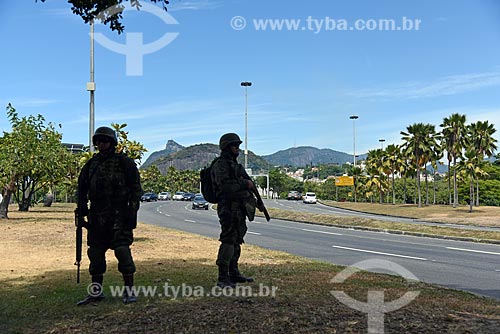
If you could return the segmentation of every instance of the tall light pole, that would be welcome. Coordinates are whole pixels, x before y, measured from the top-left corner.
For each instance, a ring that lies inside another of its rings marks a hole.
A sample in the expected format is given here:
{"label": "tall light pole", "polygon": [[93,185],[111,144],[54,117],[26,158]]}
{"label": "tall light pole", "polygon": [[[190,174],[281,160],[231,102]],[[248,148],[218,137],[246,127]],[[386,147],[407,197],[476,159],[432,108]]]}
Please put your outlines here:
{"label": "tall light pole", "polygon": [[385,139],[379,139],[379,141],[381,144],[382,150],[384,150],[384,145]]}
{"label": "tall light pole", "polygon": [[[355,141],[356,143],[355,130],[355,120],[359,118],[357,115],[351,115],[349,118],[353,120],[353,161],[354,163],[353,174],[355,174],[356,166],[356,146]],[[356,204],[357,200],[357,196],[355,175],[353,175],[354,181],[354,201]]]}
{"label": "tall light pole", "polygon": [[244,155],[245,153],[244,165],[245,169],[247,169],[248,161],[248,146],[247,148],[248,140],[248,130],[247,115],[248,117],[247,109],[248,105],[247,88],[251,86],[253,84],[250,82],[244,81],[246,82],[241,82],[241,86],[245,87],[245,150]]}
{"label": "tall light pole", "polygon": [[90,93],[89,120],[89,148],[91,153],[95,152],[94,151],[94,147],[92,142],[92,138],[94,133],[94,93],[96,89],[94,79],[94,24],[91,20],[90,27],[90,80],[87,84],[87,89]]}
{"label": "tall light pole", "polygon": [[355,127],[355,120],[359,118],[357,115],[351,115],[349,118],[353,120],[353,159],[354,167],[356,167],[356,144]]}

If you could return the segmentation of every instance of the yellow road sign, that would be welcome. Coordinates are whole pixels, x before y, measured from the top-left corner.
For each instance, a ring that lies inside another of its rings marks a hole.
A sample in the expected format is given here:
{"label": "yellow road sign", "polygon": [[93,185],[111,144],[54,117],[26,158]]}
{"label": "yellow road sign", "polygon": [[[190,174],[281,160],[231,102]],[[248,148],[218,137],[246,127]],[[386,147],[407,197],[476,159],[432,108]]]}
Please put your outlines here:
{"label": "yellow road sign", "polygon": [[354,180],[353,176],[340,176],[336,178],[335,183],[336,186],[353,186],[354,184]]}

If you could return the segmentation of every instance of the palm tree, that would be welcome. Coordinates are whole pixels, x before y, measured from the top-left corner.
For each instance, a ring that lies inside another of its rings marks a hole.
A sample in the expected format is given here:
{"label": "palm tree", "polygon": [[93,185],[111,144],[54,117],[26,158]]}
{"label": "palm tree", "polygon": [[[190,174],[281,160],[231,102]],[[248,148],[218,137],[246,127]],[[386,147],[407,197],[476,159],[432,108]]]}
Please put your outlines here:
{"label": "palm tree", "polygon": [[440,145],[437,145],[433,150],[431,156],[431,165],[433,169],[433,175],[434,179],[433,186],[433,203],[435,206],[436,202],[436,183],[437,183],[435,179],[437,173],[438,165],[441,164],[439,161],[443,156],[443,152]]}
{"label": "palm tree", "polygon": [[[456,166],[457,158],[461,156],[465,143],[465,135],[466,129],[465,125],[466,119],[466,115],[462,115],[455,113],[448,117],[443,119],[443,123],[440,125],[443,129],[442,131],[445,149],[448,151],[448,157],[449,161],[448,166],[448,172],[450,172],[450,159],[454,160],[452,165]],[[457,172],[455,167],[453,170],[453,208],[456,208],[458,202],[457,179]]]}
{"label": "palm tree", "polygon": [[457,166],[458,169],[469,182],[469,212],[472,212],[473,205],[474,189],[474,181],[481,175],[486,175],[485,171],[481,169],[481,161],[478,152],[472,147],[467,149],[464,156],[465,158],[460,161]]}
{"label": "palm tree", "polygon": [[387,161],[390,167],[390,172],[392,175],[392,204],[395,205],[395,173],[402,173],[402,167],[403,161],[400,148],[398,145],[391,144],[386,147],[386,153]]}
{"label": "palm tree", "polygon": [[[491,124],[487,121],[478,121],[478,122],[470,124],[467,129],[468,129],[468,143],[474,150],[478,155],[479,163],[483,160],[485,156],[490,157],[492,156],[497,147],[495,144],[497,140],[493,138],[493,135],[496,131],[493,124]],[[480,179],[476,178],[476,201],[475,205],[479,207],[479,180]]]}
{"label": "palm tree", "polygon": [[379,200],[382,205],[383,201],[383,197],[384,193],[387,188],[386,179],[386,174],[388,171],[388,166],[387,162],[384,158],[384,152],[380,149],[373,150],[369,150],[366,161],[366,172],[370,175],[370,179],[367,181],[366,186],[369,189],[375,187],[379,190]]}
{"label": "palm tree", "polygon": [[422,207],[421,198],[421,190],[420,179],[421,169],[429,160],[428,156],[431,148],[436,146],[434,135],[435,133],[435,126],[431,124],[415,123],[407,127],[407,132],[401,131],[402,139],[405,141],[404,148],[406,152],[416,166],[416,171],[418,195],[418,207]]}

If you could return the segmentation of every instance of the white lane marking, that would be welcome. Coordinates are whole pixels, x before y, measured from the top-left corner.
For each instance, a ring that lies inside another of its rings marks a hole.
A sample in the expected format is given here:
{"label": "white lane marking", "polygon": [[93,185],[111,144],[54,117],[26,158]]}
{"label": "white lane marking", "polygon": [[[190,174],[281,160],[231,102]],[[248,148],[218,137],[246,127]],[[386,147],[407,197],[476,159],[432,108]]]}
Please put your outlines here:
{"label": "white lane marking", "polygon": [[190,220],[185,219],[184,221],[187,222],[195,223],[198,221]]}
{"label": "white lane marking", "polygon": [[368,250],[359,249],[347,247],[337,246],[334,245],[333,248],[336,248],[349,250],[361,252],[368,253],[383,255],[397,257],[413,259],[418,260],[426,261],[429,259],[424,258],[409,256],[404,255],[396,254],[381,252],[374,251]]}
{"label": "white lane marking", "polygon": [[167,213],[163,214],[168,217],[172,217],[171,216],[170,214],[165,214]]}
{"label": "white lane marking", "polygon": [[261,233],[247,231],[248,234],[261,235]]}
{"label": "white lane marking", "polygon": [[334,235],[343,235],[339,233],[338,233],[323,231],[314,230],[306,229],[301,229],[302,231],[318,233]]}
{"label": "white lane marking", "polygon": [[452,250],[456,250],[468,252],[480,253],[487,254],[496,255],[500,255],[500,253],[496,252],[483,251],[477,250],[467,249],[451,247],[445,247],[448,249]]}

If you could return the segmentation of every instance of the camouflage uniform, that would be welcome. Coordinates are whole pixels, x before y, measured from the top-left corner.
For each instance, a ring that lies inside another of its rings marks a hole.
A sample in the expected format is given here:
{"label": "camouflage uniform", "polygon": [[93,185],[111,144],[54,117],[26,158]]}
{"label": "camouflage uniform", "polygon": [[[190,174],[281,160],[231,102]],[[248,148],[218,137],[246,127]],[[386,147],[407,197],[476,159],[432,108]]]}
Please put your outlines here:
{"label": "camouflage uniform", "polygon": [[246,204],[255,202],[254,198],[248,187],[248,181],[244,177],[245,173],[242,165],[237,163],[236,157],[227,150],[223,149],[219,158],[217,158],[212,166],[212,175],[218,200],[217,211],[221,227],[221,231],[219,241],[221,242],[216,263],[219,268],[218,286],[235,285],[230,283],[246,282],[252,280],[241,275],[238,270],[238,262],[241,252],[241,244],[244,243],[244,237],[247,231],[246,219],[247,213]]}
{"label": "camouflage uniform", "polygon": [[[106,270],[106,263],[105,254],[108,249],[112,249],[118,261],[118,270],[123,274],[125,285],[133,285],[133,275],[136,269],[129,246],[133,243],[133,230],[136,226],[137,214],[142,193],[139,173],[134,160],[120,153],[116,153],[113,146],[111,153],[104,155],[98,152],[84,165],[78,180],[78,205],[81,216],[88,216],[87,252],[90,262],[89,271],[93,281],[102,285],[103,275]],[[90,211],[86,204],[90,200]]]}

